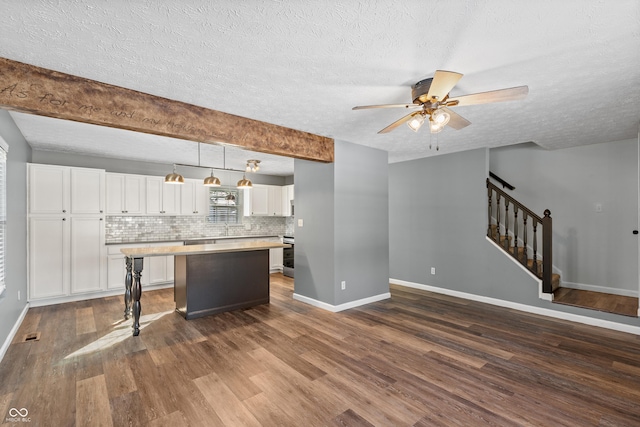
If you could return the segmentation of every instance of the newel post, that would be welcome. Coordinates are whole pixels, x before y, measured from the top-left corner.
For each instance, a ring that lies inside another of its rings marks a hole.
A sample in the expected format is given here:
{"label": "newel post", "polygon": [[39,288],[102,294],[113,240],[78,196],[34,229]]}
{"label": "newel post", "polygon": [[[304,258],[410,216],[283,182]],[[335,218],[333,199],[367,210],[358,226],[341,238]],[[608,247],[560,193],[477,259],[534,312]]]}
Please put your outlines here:
{"label": "newel post", "polygon": [[544,217],[542,221],[543,229],[543,235],[542,248],[543,252],[542,267],[543,293],[552,293],[552,240],[552,220],[550,210],[546,209],[544,212]]}

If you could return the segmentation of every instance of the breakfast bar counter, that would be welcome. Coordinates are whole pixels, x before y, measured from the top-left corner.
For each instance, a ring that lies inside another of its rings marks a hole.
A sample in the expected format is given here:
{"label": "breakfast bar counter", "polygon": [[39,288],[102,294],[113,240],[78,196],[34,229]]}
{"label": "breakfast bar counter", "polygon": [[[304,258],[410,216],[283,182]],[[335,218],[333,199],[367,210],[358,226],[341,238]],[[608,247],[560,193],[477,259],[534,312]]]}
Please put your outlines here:
{"label": "breakfast bar counter", "polygon": [[212,314],[255,306],[269,302],[269,249],[290,247],[291,245],[274,242],[235,242],[182,246],[171,246],[124,248],[120,250],[125,256],[126,269],[125,288],[125,320],[133,315],[133,336],[139,335],[141,306],[140,300],[142,289],[140,279],[142,274],[144,257],[173,255],[175,264],[174,290],[176,309],[187,320]]}

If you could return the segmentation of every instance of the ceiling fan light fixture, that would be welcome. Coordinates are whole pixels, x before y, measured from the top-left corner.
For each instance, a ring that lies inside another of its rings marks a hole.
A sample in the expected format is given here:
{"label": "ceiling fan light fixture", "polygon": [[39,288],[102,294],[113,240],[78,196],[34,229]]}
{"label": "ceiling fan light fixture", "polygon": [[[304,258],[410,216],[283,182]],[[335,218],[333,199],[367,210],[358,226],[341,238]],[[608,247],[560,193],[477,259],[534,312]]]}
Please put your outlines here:
{"label": "ceiling fan light fixture", "polygon": [[413,118],[408,121],[407,124],[410,129],[415,132],[417,132],[425,122],[425,118],[423,114],[416,114]]}
{"label": "ceiling fan light fixture", "polygon": [[163,182],[170,184],[184,184],[184,177],[176,172],[176,166],[174,163],[173,168],[173,172],[165,176],[165,181]]}

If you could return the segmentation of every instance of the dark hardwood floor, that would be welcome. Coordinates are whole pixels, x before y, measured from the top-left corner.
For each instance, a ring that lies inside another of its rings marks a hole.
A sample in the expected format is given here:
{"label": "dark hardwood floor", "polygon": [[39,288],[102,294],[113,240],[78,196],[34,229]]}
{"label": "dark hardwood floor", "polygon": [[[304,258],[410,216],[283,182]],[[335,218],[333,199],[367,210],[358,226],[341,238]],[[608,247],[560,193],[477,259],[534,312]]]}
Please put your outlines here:
{"label": "dark hardwood floor", "polygon": [[562,304],[623,315],[633,317],[637,317],[638,311],[638,297],[633,297],[610,294],[585,290],[566,288],[558,288],[554,294],[554,303]]}
{"label": "dark hardwood floor", "polygon": [[[122,323],[122,298],[115,297],[31,309],[0,366],[0,425],[26,425],[9,420],[10,408],[27,408],[31,426],[423,426],[528,425],[551,426],[640,426],[640,337],[633,335],[577,324],[417,290],[391,286],[391,299],[339,313],[330,313],[292,300],[292,280],[273,274],[270,305],[187,321],[174,312],[172,289],[143,293],[143,327],[139,337],[131,337],[130,322]],[[25,334],[40,331],[40,341],[18,342]]]}

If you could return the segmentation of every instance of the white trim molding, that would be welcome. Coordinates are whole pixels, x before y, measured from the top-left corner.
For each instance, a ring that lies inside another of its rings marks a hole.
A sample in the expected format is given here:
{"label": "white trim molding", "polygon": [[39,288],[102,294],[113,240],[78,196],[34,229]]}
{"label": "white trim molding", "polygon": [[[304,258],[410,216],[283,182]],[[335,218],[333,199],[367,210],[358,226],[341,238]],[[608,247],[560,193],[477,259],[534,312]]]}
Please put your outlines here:
{"label": "white trim molding", "polygon": [[502,300],[443,288],[390,278],[390,283],[393,284],[418,289],[465,299],[513,309],[521,311],[574,322],[629,333],[636,335],[640,335],[640,326],[636,326],[605,320],[569,313]]}
{"label": "white trim molding", "polygon": [[3,344],[0,348],[0,363],[2,361],[17,332],[23,321],[30,307],[29,303],[27,303]]}
{"label": "white trim molding", "polygon": [[331,312],[338,312],[375,302],[391,298],[391,296],[389,292],[381,294],[337,305],[333,305],[320,301],[295,293],[293,295],[293,299]]}
{"label": "white trim molding", "polygon": [[[121,295],[124,295],[126,289],[122,288],[123,289],[118,289],[103,291],[99,291],[92,293],[86,293],[61,297],[57,297],[37,299],[33,299],[29,301],[31,307],[38,307],[58,304],[81,301]],[[151,285],[146,285],[143,290],[145,291],[149,291],[168,288],[173,288],[174,284],[173,283],[166,283]]]}
{"label": "white trim molding", "polygon": [[584,290],[608,294],[624,296],[633,297],[638,297],[638,291],[601,286],[570,282],[562,281],[562,287],[565,288]]}

